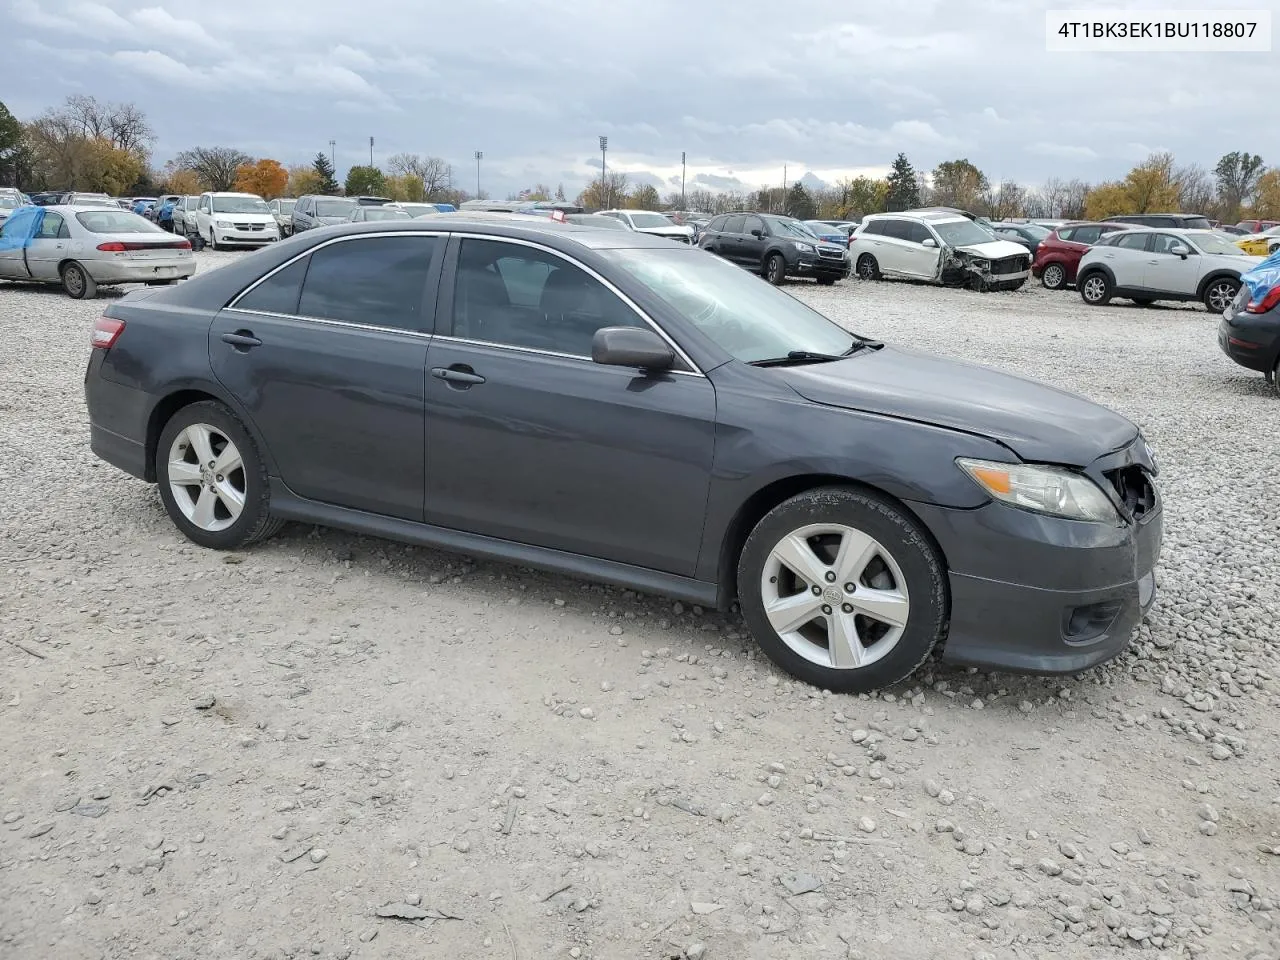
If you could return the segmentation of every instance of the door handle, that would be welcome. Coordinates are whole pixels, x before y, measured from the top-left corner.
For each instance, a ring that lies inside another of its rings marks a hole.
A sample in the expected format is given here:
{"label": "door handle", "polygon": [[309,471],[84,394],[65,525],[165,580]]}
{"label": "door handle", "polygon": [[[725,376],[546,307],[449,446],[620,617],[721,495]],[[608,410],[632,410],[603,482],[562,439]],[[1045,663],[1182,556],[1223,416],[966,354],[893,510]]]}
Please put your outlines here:
{"label": "door handle", "polygon": [[229,344],[239,349],[246,349],[262,345],[261,340],[253,336],[250,331],[245,330],[241,330],[233,333],[225,333],[221,335],[222,342]]}
{"label": "door handle", "polygon": [[437,367],[431,369],[432,376],[464,388],[472,385],[485,383],[485,378],[473,372],[470,368],[463,365],[456,365],[448,368]]}

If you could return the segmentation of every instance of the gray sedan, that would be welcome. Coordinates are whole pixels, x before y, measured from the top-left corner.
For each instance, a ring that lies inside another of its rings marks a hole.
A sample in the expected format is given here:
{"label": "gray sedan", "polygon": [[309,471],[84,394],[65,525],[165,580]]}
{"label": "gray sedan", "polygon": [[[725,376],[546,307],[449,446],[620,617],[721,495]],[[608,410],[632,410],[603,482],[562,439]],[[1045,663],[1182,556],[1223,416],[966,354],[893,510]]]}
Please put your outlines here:
{"label": "gray sedan", "polygon": [[85,385],[92,451],[121,470],[154,484],[177,530],[202,547],[230,551],[261,540],[292,519],[548,569],[725,610],[736,602],[760,648],[784,670],[823,689],[854,693],[899,682],[938,649],[947,661],[991,668],[1072,674],[1121,653],[1153,598],[1163,519],[1151,452],[1133,422],[1084,398],[1001,372],[876,342],[851,333],[772,286],[707,252],[648,234],[466,212],[403,222],[353,224],[306,233],[167,290],[111,303],[95,326]]}
{"label": "gray sedan", "polygon": [[365,222],[407,220],[414,219],[410,213],[401,209],[388,206],[357,206],[352,212],[348,218],[350,222],[361,223]]}
{"label": "gray sedan", "polygon": [[0,279],[61,284],[68,295],[77,299],[95,297],[99,285],[133,283],[168,284],[193,275],[197,269],[189,241],[166,232],[136,214],[105,205],[100,207],[56,206],[24,208],[7,219],[0,233]]}

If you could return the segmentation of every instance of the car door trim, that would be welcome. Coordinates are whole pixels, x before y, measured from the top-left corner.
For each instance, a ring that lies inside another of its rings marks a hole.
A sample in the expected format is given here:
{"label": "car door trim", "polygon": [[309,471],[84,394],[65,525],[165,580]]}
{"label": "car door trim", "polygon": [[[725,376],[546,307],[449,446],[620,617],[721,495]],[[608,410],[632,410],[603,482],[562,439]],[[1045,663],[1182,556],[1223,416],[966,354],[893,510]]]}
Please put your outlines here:
{"label": "car door trim", "polygon": [[[527,239],[479,233],[455,233],[448,234],[457,240],[480,239],[529,247],[552,255],[582,270],[602,284],[625,304],[672,348],[689,369],[663,371],[674,374],[706,378],[705,374],[677,342],[652,318],[612,282],[588,265],[554,248]],[[474,343],[490,346],[593,362],[590,357],[555,352],[485,341],[477,341],[437,334],[439,339],[457,342]],[[443,274],[441,288],[445,287]],[[450,331],[453,324],[450,317]],[[449,279],[457,280],[455,275]]]}

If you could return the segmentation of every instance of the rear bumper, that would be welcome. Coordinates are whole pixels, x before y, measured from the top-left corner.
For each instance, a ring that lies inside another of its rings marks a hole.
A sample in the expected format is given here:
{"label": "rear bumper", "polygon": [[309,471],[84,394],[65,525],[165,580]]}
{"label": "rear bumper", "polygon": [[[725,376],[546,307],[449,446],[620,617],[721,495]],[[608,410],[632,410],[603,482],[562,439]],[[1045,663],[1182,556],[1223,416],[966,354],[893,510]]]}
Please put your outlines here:
{"label": "rear bumper", "polygon": [[1103,663],[1127,649],[1133,631],[1155,599],[1155,571],[1163,536],[1162,508],[1156,507],[1140,521],[1118,527],[1045,517],[996,503],[972,511],[923,506],[918,511],[938,539],[950,567],[951,621],[941,657],[956,664],[1025,673],[1070,674]]}
{"label": "rear bumper", "polygon": [[90,419],[90,448],[96,456],[138,479],[152,480],[148,470],[146,445],[147,427],[152,405],[150,396],[142,391],[106,379],[100,374],[105,353],[101,350],[92,350],[84,382],[86,403]]}
{"label": "rear bumper", "polygon": [[1219,322],[1218,341],[1221,350],[1236,363],[1248,369],[1269,373],[1273,371],[1280,356],[1280,311],[1274,309],[1268,313],[1259,315],[1237,314],[1234,323],[1224,319]]}
{"label": "rear bumper", "polygon": [[141,282],[172,279],[181,279],[195,275],[196,265],[193,256],[182,257],[86,260],[80,261],[96,282],[103,284]]}

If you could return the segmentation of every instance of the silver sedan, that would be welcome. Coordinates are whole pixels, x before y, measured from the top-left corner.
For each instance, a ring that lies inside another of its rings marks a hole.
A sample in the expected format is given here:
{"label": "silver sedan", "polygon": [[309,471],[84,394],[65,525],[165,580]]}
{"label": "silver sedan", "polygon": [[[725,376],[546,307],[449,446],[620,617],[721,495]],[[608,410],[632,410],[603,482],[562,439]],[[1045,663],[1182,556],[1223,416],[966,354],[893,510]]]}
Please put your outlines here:
{"label": "silver sedan", "polygon": [[99,207],[62,205],[19,209],[7,219],[0,233],[0,279],[61,284],[68,295],[78,300],[95,296],[98,286],[128,283],[169,284],[195,274],[196,266],[189,241],[165,231],[137,215],[105,204]]}

